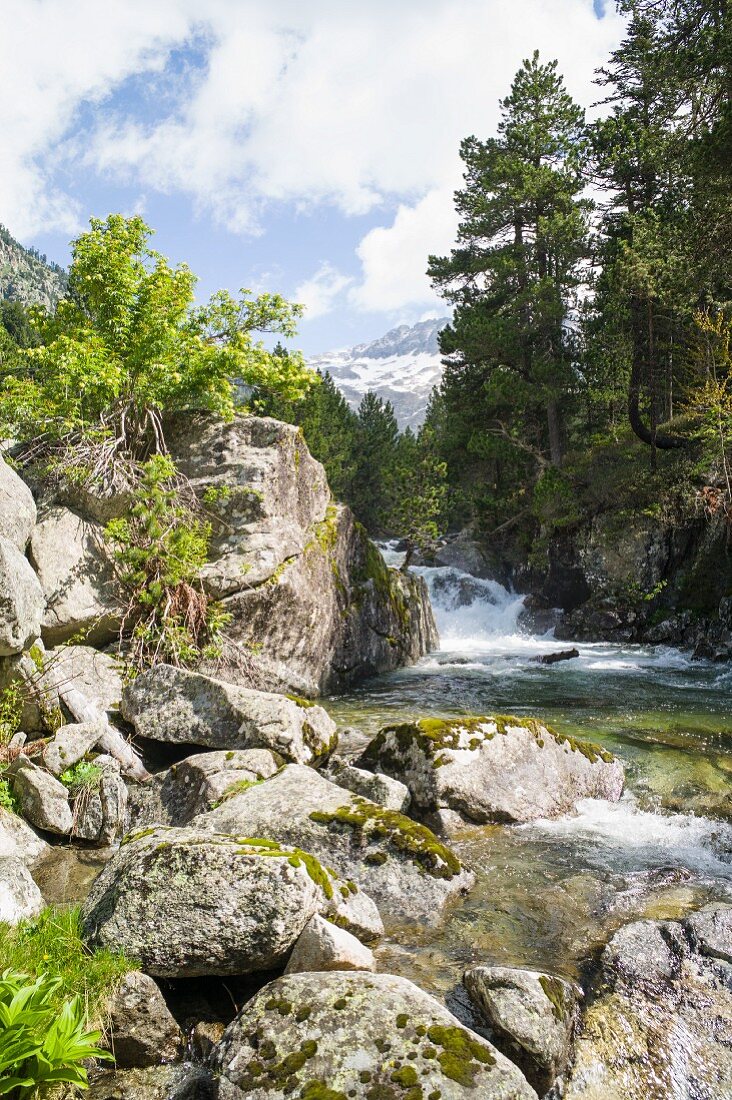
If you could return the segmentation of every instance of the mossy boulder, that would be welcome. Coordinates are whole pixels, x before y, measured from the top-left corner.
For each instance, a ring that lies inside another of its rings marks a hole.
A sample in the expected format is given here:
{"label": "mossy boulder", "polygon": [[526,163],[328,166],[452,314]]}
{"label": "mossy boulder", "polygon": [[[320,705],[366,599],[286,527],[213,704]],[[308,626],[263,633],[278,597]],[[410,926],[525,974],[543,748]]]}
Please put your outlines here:
{"label": "mossy boulder", "polygon": [[245,749],[241,750],[212,751],[196,754],[170,767],[160,782],[160,799],[170,824],[186,825],[196,814],[204,813],[251,786],[275,774],[284,764],[283,757],[269,749]]}
{"label": "mossy boulder", "polygon": [[359,762],[365,767],[398,778],[409,787],[415,809],[439,822],[456,812],[469,822],[525,822],[572,811],[581,798],[605,798],[616,802],[621,796],[625,774],[621,763],[600,746],[562,735],[538,720],[505,716],[424,719],[383,728],[367,747]]}
{"label": "mossy boulder", "polygon": [[271,836],[283,843],[305,848],[366,891],[377,902],[383,914],[395,918],[436,919],[446,900],[472,886],[473,876],[461,864],[455,853],[422,824],[333,784],[312,769],[290,764],[275,776],[225,801],[216,809],[195,819],[195,826],[218,832]]}
{"label": "mossy boulder", "polygon": [[311,854],[263,838],[214,834],[197,829],[156,827],[129,835],[95,882],[83,907],[84,936],[89,945],[124,951],[152,975],[167,977],[242,974],[284,966],[291,949],[314,913],[332,911],[334,895],[346,886]]}
{"label": "mossy boulder", "polygon": [[218,1076],[221,1100],[283,1100],[291,1096],[307,1100],[345,1100],[353,1096],[367,1100],[515,1100],[535,1100],[536,1095],[517,1068],[486,1041],[461,1025],[442,1005],[403,977],[342,972],[288,975],[261,989],[227,1028],[212,1057],[212,1068]]}

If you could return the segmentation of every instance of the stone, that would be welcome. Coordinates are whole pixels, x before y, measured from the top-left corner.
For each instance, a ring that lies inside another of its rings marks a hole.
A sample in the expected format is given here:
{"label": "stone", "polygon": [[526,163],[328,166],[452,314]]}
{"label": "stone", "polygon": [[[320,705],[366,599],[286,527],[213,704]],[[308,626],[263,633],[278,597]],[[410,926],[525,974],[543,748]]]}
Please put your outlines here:
{"label": "stone", "polygon": [[42,618],[45,602],[42,588],[29,562],[12,542],[0,536],[0,658],[20,653],[31,645],[40,635]]}
{"label": "stone", "polygon": [[194,827],[178,828],[157,827],[130,834],[96,880],[82,910],[85,940],[92,946],[124,951],[152,975],[167,977],[242,974],[283,966],[306,923],[317,912],[328,910],[334,893],[343,885],[308,854],[278,846],[274,841],[208,833]]}
{"label": "stone", "polygon": [[119,660],[90,646],[72,646],[68,645],[50,650],[46,656],[45,665],[52,668],[52,678],[65,684],[73,685],[94,705],[107,714],[107,718],[114,718],[118,716],[123,687],[123,675],[121,665]]}
{"label": "stone", "polygon": [[369,799],[388,809],[402,813],[406,813],[410,805],[411,797],[409,790],[402,782],[389,776],[378,774],[357,767],[339,758],[328,762],[327,776],[339,786]]}
{"label": "stone", "polygon": [[49,846],[45,840],[38,836],[32,827],[21,817],[0,807],[0,858],[16,858],[26,865],[32,865],[49,851]]}
{"label": "stone", "polygon": [[36,525],[31,536],[29,555],[44,592],[46,604],[42,622],[42,637],[47,646],[57,645],[80,633],[91,643],[103,645],[112,640],[118,632],[121,607],[116,595],[112,563],[102,525],[88,521],[66,508],[56,505],[47,510]]}
{"label": "stone", "polygon": [[517,1068],[492,1045],[464,1027],[444,1007],[405,978],[384,974],[332,972],[287,975],[270,983],[248,1002],[228,1027],[211,1060],[214,1073],[219,1076],[220,1100],[285,1100],[290,1096],[313,1100],[341,1100],[345,1097],[439,1098],[449,1100],[536,1100],[536,1095]]}
{"label": "stone", "polygon": [[169,743],[196,744],[216,749],[269,748],[289,760],[307,764],[326,759],[337,743],[336,726],[324,710],[314,705],[304,706],[284,696],[251,690],[203,675],[166,665],[158,665],[142,673],[123,689],[122,714],[140,736]]}
{"label": "stone", "polygon": [[282,757],[268,749],[246,749],[242,750],[214,751],[194,755],[171,767],[162,783],[161,798],[168,823],[176,825],[186,824],[197,814],[206,812],[219,802],[244,789],[246,785],[271,777],[284,763]]}
{"label": "stone", "polygon": [[116,1065],[120,1068],[153,1066],[177,1060],[182,1052],[185,1037],[169,1010],[158,986],[151,977],[138,971],[131,971],[123,977],[113,994],[109,1007],[109,1019],[111,1035],[110,1049],[114,1055]]}
{"label": "stone", "polygon": [[570,1056],[572,1039],[577,1018],[578,989],[573,984],[553,975],[528,970],[493,966],[473,968],[465,973],[463,981],[470,997],[491,1032],[493,1041],[503,1053],[519,1066],[529,1082],[540,1096],[544,1096],[566,1068]]}
{"label": "stone", "polygon": [[16,857],[0,856],[0,922],[12,924],[17,924],[20,920],[35,916],[43,909],[44,903],[41,893],[24,863]]}
{"label": "stone", "polygon": [[318,971],[374,971],[376,967],[373,952],[353,935],[346,930],[338,927],[319,915],[314,915],[305,927],[294,947],[285,969],[285,974]]}
{"label": "stone", "polygon": [[102,733],[99,727],[87,724],[67,724],[59,728],[44,750],[43,755],[43,764],[51,773],[57,777],[84,758],[96,745]]}
{"label": "stone", "polygon": [[476,823],[501,822],[524,822],[571,812],[582,798],[603,798],[617,802],[623,790],[624,772],[622,764],[599,746],[559,734],[538,720],[497,716],[456,718],[451,720],[425,719],[384,728],[365,749],[360,762],[370,769],[392,775],[408,785],[416,811],[426,814],[438,814],[444,810],[458,812],[464,820]]}
{"label": "stone", "polygon": [[48,772],[34,764],[29,758],[22,756],[11,767],[11,780],[13,792],[18,800],[22,814],[29,823],[44,831],[63,836],[69,835],[73,828],[73,817],[67,788]]}
{"label": "stone", "polygon": [[563,1096],[570,1100],[665,1100],[669,1097],[725,1097],[732,1094],[732,965],[723,957],[732,953],[732,906],[717,903],[681,921],[640,921],[622,927],[611,939],[601,957],[599,972],[583,1018]]}
{"label": "stone", "polygon": [[450,849],[444,845],[427,828],[394,811],[387,810],[332,783],[310,768],[291,764],[270,779],[226,800],[216,809],[193,820],[198,828],[237,835],[263,836],[303,848],[334,868],[342,877],[355,882],[393,919],[436,920],[448,899],[468,890],[474,879]]}
{"label": "stone", "polygon": [[84,1093],[86,1100],[217,1100],[213,1081],[205,1067],[187,1065],[166,1065],[125,1070],[107,1069],[91,1074],[90,1089]]}
{"label": "stone", "polygon": [[6,539],[20,551],[24,552],[36,521],[36,507],[32,493],[25,483],[4,459],[0,458],[0,537]]}
{"label": "stone", "polygon": [[74,824],[72,830],[72,837],[92,842],[98,847],[109,847],[125,832],[128,795],[127,787],[121,776],[119,762],[105,754],[94,758],[93,764],[102,771],[96,788],[81,790],[74,800],[72,806]]}

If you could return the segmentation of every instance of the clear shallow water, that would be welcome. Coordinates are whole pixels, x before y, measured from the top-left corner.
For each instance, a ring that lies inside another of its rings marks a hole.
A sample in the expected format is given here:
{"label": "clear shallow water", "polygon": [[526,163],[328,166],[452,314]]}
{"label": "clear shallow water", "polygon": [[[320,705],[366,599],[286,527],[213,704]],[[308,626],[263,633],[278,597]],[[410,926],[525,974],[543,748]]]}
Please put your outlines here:
{"label": "clear shallow water", "polygon": [[732,674],[730,667],[692,661],[689,656],[671,648],[580,644],[578,659],[549,666],[536,663],[537,655],[568,647],[548,635],[536,636],[521,629],[522,600],[493,581],[480,581],[450,569],[425,569],[441,638],[441,649],[414,667],[367,683],[348,696],[327,701],[328,710],[341,725],[355,727],[344,746],[355,752],[384,724],[413,717],[489,713],[539,716],[563,731],[597,741],[618,755],[626,765],[627,788],[617,805],[591,800],[582,803],[576,815],[519,827],[466,828],[454,844],[479,877],[471,896],[455,904],[438,929],[391,928],[390,941],[380,949],[381,963],[443,992],[453,986],[465,966],[489,962],[550,968],[577,977],[618,926],[636,917],[675,918],[714,898],[732,898]]}

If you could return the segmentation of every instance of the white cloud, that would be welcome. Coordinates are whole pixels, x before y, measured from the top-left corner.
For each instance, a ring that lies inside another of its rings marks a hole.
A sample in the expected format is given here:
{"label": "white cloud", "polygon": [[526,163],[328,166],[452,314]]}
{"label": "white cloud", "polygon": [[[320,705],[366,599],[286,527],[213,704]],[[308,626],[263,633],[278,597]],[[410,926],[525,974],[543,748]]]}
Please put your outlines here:
{"label": "white cloud", "polygon": [[305,306],[305,320],[311,320],[329,313],[344,290],[353,282],[352,278],[341,273],[330,262],[324,262],[311,278],[302,283],[296,288],[294,296],[296,301]]}

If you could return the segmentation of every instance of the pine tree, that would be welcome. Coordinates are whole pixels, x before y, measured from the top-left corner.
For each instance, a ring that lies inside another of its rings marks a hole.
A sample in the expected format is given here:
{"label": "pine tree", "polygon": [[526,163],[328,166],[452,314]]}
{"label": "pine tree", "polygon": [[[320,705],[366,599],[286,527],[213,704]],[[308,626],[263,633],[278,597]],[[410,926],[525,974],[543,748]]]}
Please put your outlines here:
{"label": "pine tree", "polygon": [[398,427],[393,407],[390,402],[385,402],[372,392],[367,392],[361,401],[358,412],[357,441],[357,465],[351,504],[357,517],[373,535],[383,534],[388,531],[391,502],[391,486],[393,482],[397,453]]}

